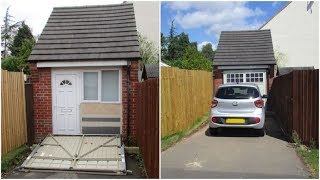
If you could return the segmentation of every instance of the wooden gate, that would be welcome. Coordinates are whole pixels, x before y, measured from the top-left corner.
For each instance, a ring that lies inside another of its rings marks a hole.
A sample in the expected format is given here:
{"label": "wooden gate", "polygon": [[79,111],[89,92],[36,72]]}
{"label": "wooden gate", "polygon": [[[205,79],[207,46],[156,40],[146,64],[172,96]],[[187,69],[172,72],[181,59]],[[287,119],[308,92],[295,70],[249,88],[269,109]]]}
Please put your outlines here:
{"label": "wooden gate", "polygon": [[138,123],[137,135],[138,145],[143,156],[145,168],[146,168],[148,178],[159,178],[159,78],[150,79],[138,84],[138,93],[137,112],[138,120],[137,125]]}

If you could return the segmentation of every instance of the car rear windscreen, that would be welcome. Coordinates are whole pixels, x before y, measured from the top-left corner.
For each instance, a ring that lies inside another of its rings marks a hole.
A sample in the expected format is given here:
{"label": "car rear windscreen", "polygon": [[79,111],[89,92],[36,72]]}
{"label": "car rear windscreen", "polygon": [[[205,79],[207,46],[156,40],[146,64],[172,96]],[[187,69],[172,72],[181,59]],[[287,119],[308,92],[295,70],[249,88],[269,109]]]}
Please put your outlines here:
{"label": "car rear windscreen", "polygon": [[231,86],[229,87],[223,87],[219,88],[217,93],[216,94],[216,98],[225,99],[245,99],[256,98],[260,96],[259,93],[259,92],[256,88],[252,87],[238,86]]}

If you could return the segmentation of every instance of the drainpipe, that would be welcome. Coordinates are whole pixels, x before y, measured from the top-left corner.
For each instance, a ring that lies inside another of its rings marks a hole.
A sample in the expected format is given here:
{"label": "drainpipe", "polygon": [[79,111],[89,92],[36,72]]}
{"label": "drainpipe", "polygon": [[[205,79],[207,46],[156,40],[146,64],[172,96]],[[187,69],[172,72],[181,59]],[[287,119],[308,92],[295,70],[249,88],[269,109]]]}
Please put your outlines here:
{"label": "drainpipe", "polygon": [[126,140],[128,145],[129,141],[130,127],[129,121],[130,123],[130,88],[131,90],[130,83],[130,71],[131,61],[128,61],[127,64],[127,127],[126,132],[127,136]]}

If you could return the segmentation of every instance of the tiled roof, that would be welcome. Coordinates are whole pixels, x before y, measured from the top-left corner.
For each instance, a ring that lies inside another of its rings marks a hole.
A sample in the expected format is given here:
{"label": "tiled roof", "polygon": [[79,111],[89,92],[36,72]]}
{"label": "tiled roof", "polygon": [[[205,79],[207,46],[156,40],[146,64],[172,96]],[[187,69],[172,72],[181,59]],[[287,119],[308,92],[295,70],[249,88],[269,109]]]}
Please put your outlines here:
{"label": "tiled roof", "polygon": [[271,65],[275,64],[275,61],[273,49],[271,34],[270,30],[254,30],[250,31],[222,31],[220,37],[219,43],[214,57],[214,65]]}
{"label": "tiled roof", "polygon": [[159,64],[147,64],[145,65],[146,73],[148,78],[152,78],[159,77]]}
{"label": "tiled roof", "polygon": [[100,60],[133,59],[140,58],[138,37],[137,34],[134,11],[132,3],[122,3],[124,4],[93,6],[69,7],[62,7],[54,8],[41,35],[34,48],[29,58],[30,61],[61,61],[84,60]]}

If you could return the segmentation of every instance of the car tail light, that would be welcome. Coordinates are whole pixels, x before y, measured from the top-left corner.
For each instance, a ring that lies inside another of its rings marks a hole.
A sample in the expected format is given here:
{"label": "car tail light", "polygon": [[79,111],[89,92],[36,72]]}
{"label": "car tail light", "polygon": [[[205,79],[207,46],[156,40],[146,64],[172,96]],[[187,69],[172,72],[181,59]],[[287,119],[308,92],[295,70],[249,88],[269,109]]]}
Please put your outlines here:
{"label": "car tail light", "polygon": [[212,117],[212,122],[216,123],[217,121],[216,117]]}
{"label": "car tail light", "polygon": [[254,101],[255,106],[259,108],[262,108],[264,104],[264,101],[262,100],[258,100]]}
{"label": "car tail light", "polygon": [[260,122],[260,118],[259,117],[255,117],[257,118],[254,118],[255,123],[259,123]]}
{"label": "car tail light", "polygon": [[212,100],[211,104],[211,108],[213,108],[217,106],[218,102],[217,100]]}

